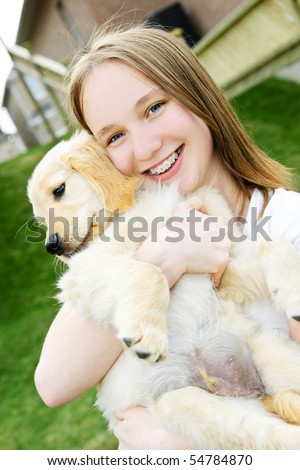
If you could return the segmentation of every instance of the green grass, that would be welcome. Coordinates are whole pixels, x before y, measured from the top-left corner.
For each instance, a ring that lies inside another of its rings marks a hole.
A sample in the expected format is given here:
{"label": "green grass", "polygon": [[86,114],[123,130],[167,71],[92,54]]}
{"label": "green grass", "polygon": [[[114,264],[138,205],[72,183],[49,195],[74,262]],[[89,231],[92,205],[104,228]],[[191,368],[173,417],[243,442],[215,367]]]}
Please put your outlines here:
{"label": "green grass", "polygon": [[295,170],[298,182],[297,186],[299,189],[300,161],[300,134],[299,130],[300,116],[300,85],[286,80],[281,80],[273,78],[266,81],[235,99],[232,104],[246,129],[258,146],[270,156],[287,166]]}
{"label": "green grass", "polygon": [[[0,385],[1,395],[0,418],[0,449],[103,449],[116,448],[116,441],[105,430],[106,424],[100,415],[93,407],[96,390],[92,390],[73,402],[56,409],[49,409],[43,404],[34,387],[33,376],[45,335],[57,311],[57,306],[53,297],[55,290],[56,270],[53,259],[46,254],[42,242],[33,244],[26,241],[26,222],[31,216],[31,208],[26,196],[26,187],[27,181],[34,167],[45,152],[47,148],[36,148],[23,155],[0,165],[0,186],[1,190],[0,207],[1,228],[0,235],[1,254],[0,259]],[[236,99],[234,105],[244,125],[258,144],[271,155],[299,172],[300,164],[300,138],[299,134],[300,110],[300,87],[290,82],[273,79],[267,81]]]}

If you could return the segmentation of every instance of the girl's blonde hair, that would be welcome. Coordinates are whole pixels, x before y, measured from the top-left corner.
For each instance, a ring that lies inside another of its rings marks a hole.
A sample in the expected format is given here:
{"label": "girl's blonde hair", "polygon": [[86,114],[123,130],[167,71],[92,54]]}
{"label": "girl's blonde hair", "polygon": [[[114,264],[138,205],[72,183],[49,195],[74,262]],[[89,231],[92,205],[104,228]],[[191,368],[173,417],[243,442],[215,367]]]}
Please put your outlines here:
{"label": "girl's blonde hair", "polygon": [[241,125],[230,104],[191,51],[184,43],[169,33],[160,29],[142,25],[120,30],[104,31],[93,38],[86,47],[72,61],[68,76],[69,101],[76,117],[80,124],[87,130],[91,132],[84,118],[82,101],[83,89],[85,81],[92,72],[94,68],[107,61],[118,60],[137,69],[158,84],[170,95],[174,97],[206,123],[211,132],[217,154],[242,191],[250,196],[252,189],[256,187],[262,191],[266,204],[269,199],[269,190],[281,187],[288,189],[293,189],[291,173],[287,168],[270,158],[255,145]]}

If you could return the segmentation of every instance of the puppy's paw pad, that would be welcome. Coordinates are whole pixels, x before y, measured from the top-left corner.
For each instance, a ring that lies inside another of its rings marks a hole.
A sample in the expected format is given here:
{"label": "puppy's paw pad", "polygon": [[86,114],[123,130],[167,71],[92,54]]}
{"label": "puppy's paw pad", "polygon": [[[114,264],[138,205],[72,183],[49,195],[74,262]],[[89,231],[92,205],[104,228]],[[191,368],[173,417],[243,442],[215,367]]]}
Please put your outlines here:
{"label": "puppy's paw pad", "polygon": [[137,350],[135,352],[137,356],[141,359],[149,360],[150,362],[157,363],[165,359],[166,359],[166,354],[159,354],[161,353],[155,354],[148,352]]}
{"label": "puppy's paw pad", "polygon": [[135,344],[136,342],[134,338],[129,338],[125,337],[127,338],[122,338],[122,340],[127,347],[129,348]]}
{"label": "puppy's paw pad", "polygon": [[141,351],[137,350],[138,351],[135,351],[137,356],[141,359],[148,359],[150,355],[150,352]]}
{"label": "puppy's paw pad", "polygon": [[150,334],[146,335],[138,342],[131,348],[137,355],[140,358],[148,361],[154,363],[164,360],[167,356],[168,348],[168,343],[167,336],[161,333],[153,335]]}
{"label": "puppy's paw pad", "polygon": [[137,355],[140,359],[147,360],[154,363],[166,358],[168,349],[168,342],[166,334],[159,329],[153,329],[149,330],[149,327],[145,329],[146,333],[144,334],[140,333],[135,335],[131,334],[120,334],[119,337],[125,345]]}

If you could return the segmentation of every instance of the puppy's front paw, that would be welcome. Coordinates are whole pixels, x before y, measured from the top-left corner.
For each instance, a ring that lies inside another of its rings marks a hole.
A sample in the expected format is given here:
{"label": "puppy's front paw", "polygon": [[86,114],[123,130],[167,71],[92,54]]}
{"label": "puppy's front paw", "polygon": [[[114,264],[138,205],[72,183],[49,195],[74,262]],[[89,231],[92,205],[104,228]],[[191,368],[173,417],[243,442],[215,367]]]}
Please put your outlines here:
{"label": "puppy's front paw", "polygon": [[147,360],[154,363],[158,362],[166,358],[168,349],[168,342],[167,335],[164,329],[148,324],[144,326],[140,324],[132,327],[133,328],[128,327],[120,331],[118,336],[129,349],[133,352],[141,359]]}

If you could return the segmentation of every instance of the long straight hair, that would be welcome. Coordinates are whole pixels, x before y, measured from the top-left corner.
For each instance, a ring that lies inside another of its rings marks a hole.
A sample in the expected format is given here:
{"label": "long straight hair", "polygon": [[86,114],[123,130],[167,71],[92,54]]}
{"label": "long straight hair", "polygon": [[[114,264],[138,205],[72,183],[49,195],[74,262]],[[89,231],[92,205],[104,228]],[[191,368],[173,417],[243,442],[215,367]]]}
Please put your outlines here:
{"label": "long straight hair", "polygon": [[260,189],[264,196],[265,204],[268,202],[271,190],[281,187],[287,189],[293,189],[291,171],[268,156],[255,145],[240,123],[234,111],[226,98],[189,48],[181,41],[166,31],[156,28],[141,25],[126,29],[104,30],[95,34],[87,46],[76,55],[71,63],[67,78],[70,104],[79,123],[87,130],[91,132],[84,118],[82,98],[85,81],[95,68],[108,61],[120,61],[136,69],[151,79],[168,93],[205,122],[210,130],[213,140],[216,154],[236,182],[240,190],[249,197],[254,187]]}

